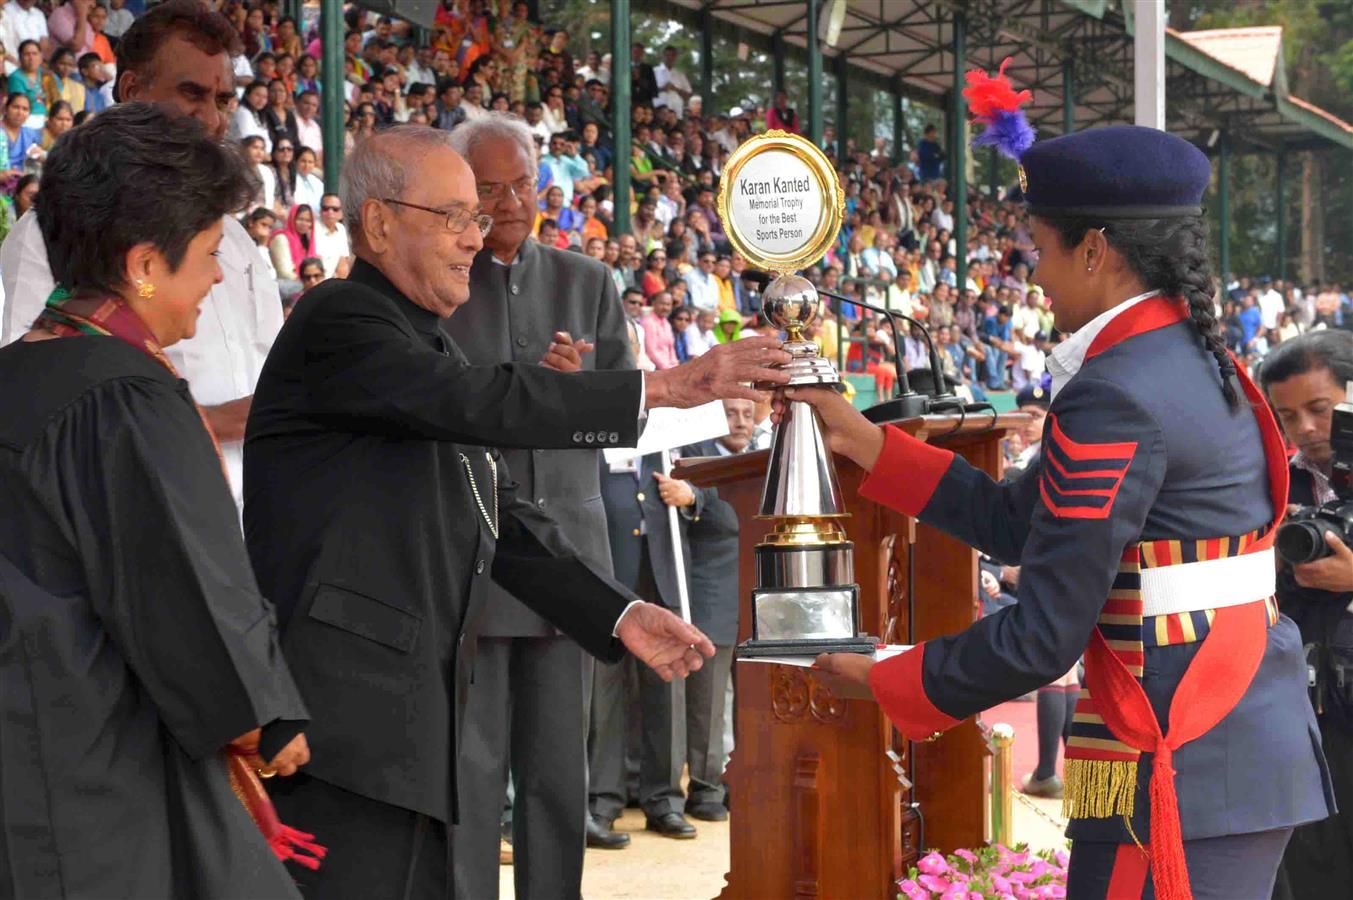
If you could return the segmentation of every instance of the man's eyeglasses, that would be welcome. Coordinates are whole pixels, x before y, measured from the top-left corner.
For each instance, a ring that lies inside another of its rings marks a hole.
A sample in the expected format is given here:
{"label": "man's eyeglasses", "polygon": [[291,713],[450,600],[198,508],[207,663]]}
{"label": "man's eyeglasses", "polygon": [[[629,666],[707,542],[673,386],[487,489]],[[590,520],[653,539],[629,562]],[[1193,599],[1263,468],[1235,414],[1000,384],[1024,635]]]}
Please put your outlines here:
{"label": "man's eyeglasses", "polygon": [[290,145],[278,145],[276,149],[279,152],[293,152],[295,148]]}
{"label": "man's eyeglasses", "polygon": [[326,212],[342,212],[342,207],[335,205],[321,205],[321,211]]}
{"label": "man's eyeglasses", "polygon": [[515,202],[526,203],[534,202],[536,178],[528,175],[514,182],[482,182],[477,185],[478,196],[483,201],[490,201],[494,203],[501,203],[510,191]]}
{"label": "man's eyeglasses", "polygon": [[461,234],[473,223],[478,229],[482,237],[488,235],[493,223],[493,217],[482,213],[478,213],[464,206],[456,206],[449,209],[438,209],[389,198],[383,198],[381,202],[411,208],[445,217],[445,223],[448,230],[454,234]]}

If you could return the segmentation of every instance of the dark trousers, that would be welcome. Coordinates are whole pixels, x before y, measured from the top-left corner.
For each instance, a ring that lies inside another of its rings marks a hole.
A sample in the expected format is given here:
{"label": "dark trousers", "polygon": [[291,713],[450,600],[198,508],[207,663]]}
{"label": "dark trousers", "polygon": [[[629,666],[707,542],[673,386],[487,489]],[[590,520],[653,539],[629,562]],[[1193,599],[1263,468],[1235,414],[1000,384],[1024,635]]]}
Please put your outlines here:
{"label": "dark trousers", "polygon": [[[680,682],[666,683],[646,666],[629,656],[616,665],[595,664],[593,677],[590,726],[588,738],[588,786],[590,810],[597,818],[616,819],[627,804],[626,770],[627,716],[636,710],[640,720],[640,746],[638,800],[649,818],[684,809],[684,797],[680,784],[683,756],[674,710],[680,708]],[[643,599],[660,602],[646,546],[641,556],[636,594]],[[637,697],[627,696],[627,673],[632,668],[637,674]]]}
{"label": "dark trousers", "polygon": [[686,755],[690,776],[687,804],[722,803],[726,793],[722,784],[726,695],[733,658],[733,646],[717,646],[715,657],[706,660],[701,669],[691,674],[685,681],[686,739]]}
{"label": "dark trousers", "polygon": [[586,750],[587,702],[590,692],[591,659],[569,638],[480,638],[460,741],[457,780],[460,824],[453,828],[455,896],[464,900],[496,900],[499,886],[499,837],[509,765],[513,784],[512,825],[516,898],[580,898],[587,810]]}
{"label": "dark trousers", "polygon": [[1277,900],[1303,900],[1307,898],[1331,896],[1353,897],[1353,735],[1329,720],[1327,716],[1319,716],[1319,722],[1323,748],[1327,760],[1338,813],[1326,819],[1297,827],[1284,855],[1273,897]]}
{"label": "dark trousers", "polygon": [[372,800],[299,773],[291,778],[276,778],[268,787],[282,823],[313,835],[329,852],[317,872],[289,862],[286,866],[306,900],[367,900],[377,897],[393,900],[447,900],[452,896],[448,830],[442,822],[411,811]]}
{"label": "dark trousers", "polygon": [[[1273,887],[1278,866],[1293,829],[1286,828],[1256,833],[1224,836],[1183,842],[1193,900],[1268,900]],[[1114,885],[1114,899],[1139,896],[1145,900],[1152,900],[1156,895],[1144,858],[1135,846],[1103,842],[1076,841],[1073,846],[1067,884],[1067,897],[1077,900],[1097,900],[1109,897],[1109,886]],[[1309,897],[1313,900],[1345,895],[1326,891]]]}

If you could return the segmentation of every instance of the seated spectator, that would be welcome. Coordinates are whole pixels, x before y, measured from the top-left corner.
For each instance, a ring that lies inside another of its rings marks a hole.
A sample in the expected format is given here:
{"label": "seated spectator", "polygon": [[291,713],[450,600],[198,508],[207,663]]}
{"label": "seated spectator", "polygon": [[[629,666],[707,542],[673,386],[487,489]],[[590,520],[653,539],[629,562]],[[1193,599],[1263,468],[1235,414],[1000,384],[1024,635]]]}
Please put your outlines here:
{"label": "seated spectator", "polygon": [[289,210],[296,202],[294,198],[294,170],[295,146],[290,138],[282,137],[273,146],[269,166],[274,176],[274,183],[276,187],[276,206],[281,210]]}
{"label": "seated spectator", "polygon": [[[245,219],[246,231],[255,243],[262,268],[270,278],[277,281],[277,273],[269,246],[276,221],[276,217],[272,210],[264,207],[259,207],[250,212]],[[295,293],[299,286],[292,286],[290,293]],[[288,290],[283,290],[281,295],[286,296]]]}
{"label": "seated spectator", "polygon": [[668,317],[674,336],[674,347],[678,363],[683,363],[701,354],[707,350],[694,323],[694,317],[690,307],[679,306],[673,308]]}
{"label": "seated spectator", "polygon": [[[698,266],[687,273],[684,279],[687,285],[691,305],[697,309],[716,310],[720,308],[720,292],[718,280],[714,273],[716,258],[713,252],[705,252],[699,257]],[[741,319],[740,314],[735,309],[726,311],[733,311]]]}
{"label": "seated spectator", "polygon": [[[41,128],[45,121],[47,112],[43,87],[42,53],[39,43],[35,40],[24,40],[19,47],[19,68],[8,76],[8,90],[10,95],[21,94],[29,100],[28,123],[31,128]],[[8,6],[6,14],[13,8]]]}
{"label": "seated spectator", "polygon": [[74,52],[67,47],[61,47],[53,55],[49,63],[50,67],[42,76],[42,91],[45,105],[49,116],[55,104],[59,101],[66,101],[69,107],[83,109],[86,102],[84,85],[74,77],[76,68],[76,57]]}
{"label": "seated spectator", "polygon": [[346,277],[353,261],[348,232],[343,221],[342,199],[337,194],[329,193],[323,195],[320,202],[320,221],[315,230],[315,255],[324,263],[325,278]]}
{"label": "seated spectator", "polygon": [[9,223],[16,222],[34,206],[39,190],[39,175],[29,173],[19,178],[11,191],[3,195]]}
{"label": "seated spectator", "polygon": [[271,130],[264,114],[269,102],[270,92],[268,84],[261,81],[253,81],[245,90],[238,108],[232,118],[229,131],[230,136],[240,140],[256,136],[262,138],[264,154],[270,153],[272,144]]}
{"label": "seated spectator", "polygon": [[113,103],[111,92],[111,80],[107,75],[102,61],[96,54],[90,53],[79,58],[79,69],[78,76],[85,89],[85,103],[83,107],[76,110],[76,112],[87,111],[95,114],[105,109]]}
{"label": "seated spectator", "polygon": [[556,220],[546,218],[541,220],[536,236],[538,241],[546,246],[551,246],[561,249],[565,249],[569,246],[567,240],[563,235]]}
{"label": "seated spectator", "polygon": [[117,71],[117,58],[108,35],[105,32],[109,16],[108,10],[103,6],[96,3],[90,9],[87,16],[87,20],[92,36],[90,51],[96,54],[111,74]]}
{"label": "seated spectator", "polygon": [[300,264],[300,277],[301,291],[283,299],[283,318],[289,317],[297,301],[305,293],[325,280],[323,263],[316,257],[308,257]]}
{"label": "seated spectator", "polygon": [[668,318],[672,310],[671,295],[665,291],[659,291],[649,301],[649,308],[645,312],[640,321],[644,334],[644,348],[649,358],[657,369],[673,368],[680,363],[676,352],[674,331]]}
{"label": "seated spectator", "polygon": [[270,255],[279,280],[299,281],[299,269],[301,261],[315,254],[314,225],[314,214],[310,207],[302,205],[293,208],[288,217],[286,227],[274,233],[269,243]]}
{"label": "seated spectator", "polygon": [[267,104],[262,113],[262,119],[267,129],[270,140],[273,146],[285,140],[289,140],[294,148],[300,144],[297,120],[292,106],[293,102],[292,96],[282,79],[274,79],[267,87]]}
{"label": "seated spectator", "polygon": [[[718,311],[717,327],[714,333],[717,343],[723,344],[739,340],[743,337],[743,317],[734,310],[727,310]],[[701,313],[713,314],[713,310],[705,310]]]}
{"label": "seated spectator", "polygon": [[577,154],[576,138],[572,132],[552,134],[549,139],[549,152],[541,158],[540,167],[549,171],[552,185],[561,189],[563,197],[563,206],[568,207],[572,205],[575,192],[575,182],[588,180],[592,175],[586,164]]}
{"label": "seated spectator", "polygon": [[260,206],[276,212],[276,175],[267,158],[264,139],[260,136],[256,135],[241,140],[241,148],[246,159],[254,165],[254,170],[259,180],[258,192],[251,202],[251,207],[256,208]]}
{"label": "seated spectator", "polygon": [[782,90],[776,91],[771,108],[767,110],[766,123],[768,129],[780,130],[794,134],[800,134],[799,117],[793,108],[788,105],[787,93]]}
{"label": "seated spectator", "polygon": [[45,151],[50,150],[57,139],[74,125],[74,115],[70,103],[64,100],[58,100],[50,107],[47,121],[42,130],[41,148]]}
{"label": "seated spectator", "polygon": [[324,182],[318,171],[318,160],[316,152],[309,147],[301,146],[295,156],[295,169],[293,195],[293,204],[309,206],[312,210],[320,208],[324,190]]}
{"label": "seated spectator", "polygon": [[46,155],[41,146],[42,135],[39,130],[28,125],[30,104],[28,96],[22,92],[10,93],[5,101],[3,118],[0,122],[0,136],[3,140],[0,150],[8,168],[5,177],[11,184],[31,165],[35,166]]}
{"label": "seated spectator", "polygon": [[646,300],[650,302],[655,295],[668,289],[665,273],[668,258],[664,250],[660,248],[655,248],[649,252],[646,258],[646,268],[641,280],[640,287],[644,294]]}
{"label": "seated spectator", "polygon": [[108,19],[103,31],[111,40],[120,40],[122,36],[135,20],[134,14],[126,8],[126,0],[109,0],[109,8]]}

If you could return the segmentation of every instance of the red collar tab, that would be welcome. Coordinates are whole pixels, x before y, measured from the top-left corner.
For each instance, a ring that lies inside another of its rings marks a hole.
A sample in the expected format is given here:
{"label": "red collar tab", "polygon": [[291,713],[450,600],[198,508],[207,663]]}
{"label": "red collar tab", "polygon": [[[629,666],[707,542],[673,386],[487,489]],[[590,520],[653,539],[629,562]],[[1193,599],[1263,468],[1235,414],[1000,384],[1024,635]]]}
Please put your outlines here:
{"label": "red collar tab", "polygon": [[1137,303],[1114,318],[1102,329],[1092,342],[1085,355],[1086,361],[1132,337],[1183,321],[1189,317],[1186,305],[1182,299],[1156,296]]}

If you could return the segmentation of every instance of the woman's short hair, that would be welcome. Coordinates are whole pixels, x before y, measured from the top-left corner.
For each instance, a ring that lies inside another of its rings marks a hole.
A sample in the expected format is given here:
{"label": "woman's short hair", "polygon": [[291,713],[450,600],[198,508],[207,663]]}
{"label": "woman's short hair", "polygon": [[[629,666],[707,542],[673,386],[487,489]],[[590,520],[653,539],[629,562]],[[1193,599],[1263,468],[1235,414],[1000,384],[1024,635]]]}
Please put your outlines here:
{"label": "woman's short hair", "polygon": [[190,242],[203,230],[246,204],[258,187],[249,166],[240,155],[208,136],[196,121],[143,102],[111,106],[88,123],[63,135],[48,155],[40,184],[36,211],[55,281],[69,289],[115,291],[124,285],[126,253],[137,244],[149,243],[162,253],[173,271],[181,264]]}

